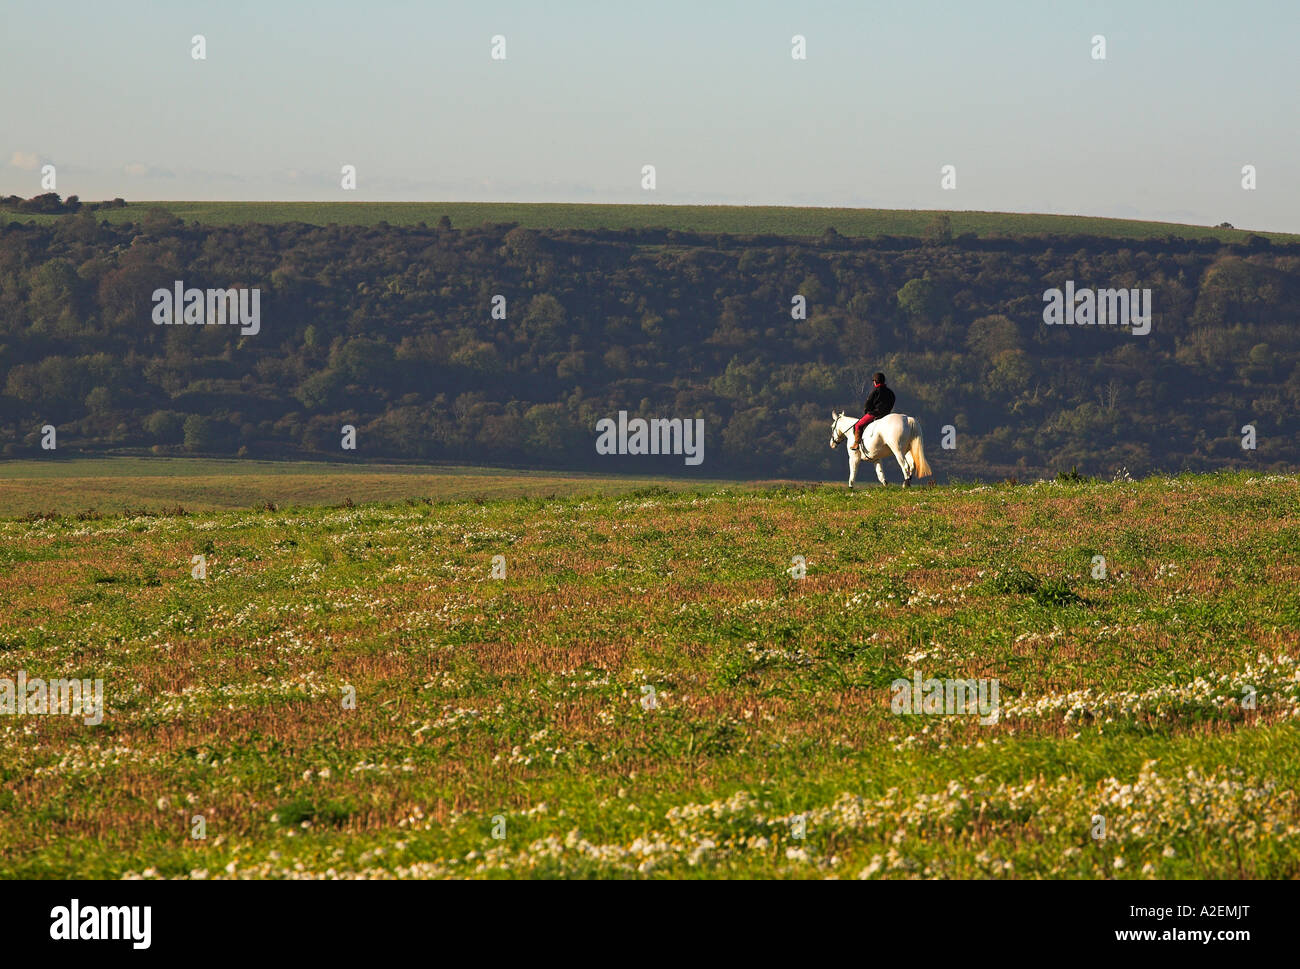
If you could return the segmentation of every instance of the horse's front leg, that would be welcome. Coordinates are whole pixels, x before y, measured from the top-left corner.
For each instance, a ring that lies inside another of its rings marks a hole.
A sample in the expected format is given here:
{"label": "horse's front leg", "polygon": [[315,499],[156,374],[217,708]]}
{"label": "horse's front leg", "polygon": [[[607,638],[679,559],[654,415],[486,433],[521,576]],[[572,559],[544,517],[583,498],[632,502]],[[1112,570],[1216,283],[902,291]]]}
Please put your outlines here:
{"label": "horse's front leg", "polygon": [[850,447],[849,452],[849,477],[848,488],[853,489],[858,468],[859,460]]}
{"label": "horse's front leg", "polygon": [[875,464],[876,473],[879,481],[882,486],[888,485],[886,480],[882,462],[878,461]]}

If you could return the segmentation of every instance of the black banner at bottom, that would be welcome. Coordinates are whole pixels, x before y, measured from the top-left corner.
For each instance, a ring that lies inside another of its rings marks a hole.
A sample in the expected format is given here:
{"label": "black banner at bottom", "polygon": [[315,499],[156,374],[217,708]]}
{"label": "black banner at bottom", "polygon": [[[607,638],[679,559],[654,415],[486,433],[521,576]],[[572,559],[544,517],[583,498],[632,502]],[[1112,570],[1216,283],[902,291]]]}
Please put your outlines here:
{"label": "black banner at bottom", "polygon": [[429,945],[488,942],[494,959],[517,947],[522,955],[572,944],[588,951],[662,953],[672,938],[688,934],[700,941],[691,947],[768,955],[779,941],[815,943],[822,958],[831,950],[874,955],[926,953],[929,945],[960,943],[968,956],[1034,945],[1036,952],[1111,953],[1129,949],[1186,956],[1192,948],[1231,959],[1259,944],[1277,946],[1291,934],[1284,922],[1294,908],[1294,885],[1275,882],[655,882],[326,882],[280,881],[173,882],[169,881],[0,882],[7,940],[16,952],[48,948],[125,957],[242,954],[339,957],[406,940]]}

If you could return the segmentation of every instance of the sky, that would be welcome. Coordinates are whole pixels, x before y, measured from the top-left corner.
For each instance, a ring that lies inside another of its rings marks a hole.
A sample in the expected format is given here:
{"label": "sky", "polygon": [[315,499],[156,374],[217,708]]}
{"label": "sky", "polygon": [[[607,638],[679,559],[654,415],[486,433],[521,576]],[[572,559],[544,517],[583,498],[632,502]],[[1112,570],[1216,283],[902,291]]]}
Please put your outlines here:
{"label": "sky", "polygon": [[[0,0],[0,194],[38,195],[43,165],[54,164],[59,194],[97,199],[519,201],[812,205],[1036,212],[1122,217],[1300,232],[1299,3],[1289,0],[1079,2],[1072,0],[714,2],[710,0],[455,2],[261,0],[254,2]],[[356,165],[356,190],[340,186],[344,164]],[[940,188],[943,165],[956,167],[956,189]],[[1244,165],[1255,165],[1257,189],[1242,189]],[[806,60],[791,57],[795,34],[806,37]],[[207,59],[193,59],[192,37],[204,36]],[[644,165],[655,165],[656,188],[642,188]],[[505,60],[490,56],[495,35],[505,37]],[[1094,59],[1094,35],[1105,36],[1106,59]]]}

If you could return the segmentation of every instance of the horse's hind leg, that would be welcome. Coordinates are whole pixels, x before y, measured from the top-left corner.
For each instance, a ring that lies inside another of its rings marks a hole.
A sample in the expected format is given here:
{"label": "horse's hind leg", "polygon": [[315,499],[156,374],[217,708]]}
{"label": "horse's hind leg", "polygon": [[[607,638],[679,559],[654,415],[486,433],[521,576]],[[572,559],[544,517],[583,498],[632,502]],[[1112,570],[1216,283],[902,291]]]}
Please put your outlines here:
{"label": "horse's hind leg", "polygon": [[912,474],[905,459],[904,453],[895,448],[891,448],[900,466],[904,478],[903,485],[904,488],[908,487]]}

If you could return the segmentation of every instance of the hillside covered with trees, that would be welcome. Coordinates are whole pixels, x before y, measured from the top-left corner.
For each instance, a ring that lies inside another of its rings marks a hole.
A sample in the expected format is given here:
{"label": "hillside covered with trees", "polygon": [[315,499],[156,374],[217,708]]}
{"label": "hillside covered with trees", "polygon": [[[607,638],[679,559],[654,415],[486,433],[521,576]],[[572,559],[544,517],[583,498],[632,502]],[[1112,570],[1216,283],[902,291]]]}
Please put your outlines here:
{"label": "hillside covered with trees", "polygon": [[[925,239],[698,235],[665,230],[535,230],[511,226],[187,225],[158,210],[131,224],[109,224],[85,209],[48,224],[11,222],[0,230],[0,449],[5,457],[42,456],[40,427],[56,426],[59,454],[111,451],[394,459],[730,475],[822,477],[843,474],[844,455],[826,449],[831,408],[860,413],[865,375],[882,368],[898,396],[896,409],[921,419],[935,470],[971,474],[1077,468],[1092,472],[1300,466],[1300,245],[1180,239],[1119,240],[1095,237],[954,238],[941,222]],[[618,458],[595,453],[596,421],[624,410],[641,417],[704,418],[705,463],[688,469],[679,458]],[[1137,337],[1126,326],[1045,326],[1043,293],[1070,280],[1078,287],[1151,289],[1151,333]],[[184,287],[260,289],[260,330],[246,336],[235,326],[155,325],[153,292]],[[357,428],[356,452],[341,450],[341,426]],[[1256,427],[1257,450],[1242,449],[1244,424]],[[955,450],[940,448],[943,426],[955,427]],[[791,318],[795,295],[806,298],[806,319]],[[493,318],[493,296],[505,297],[505,319]]]}

